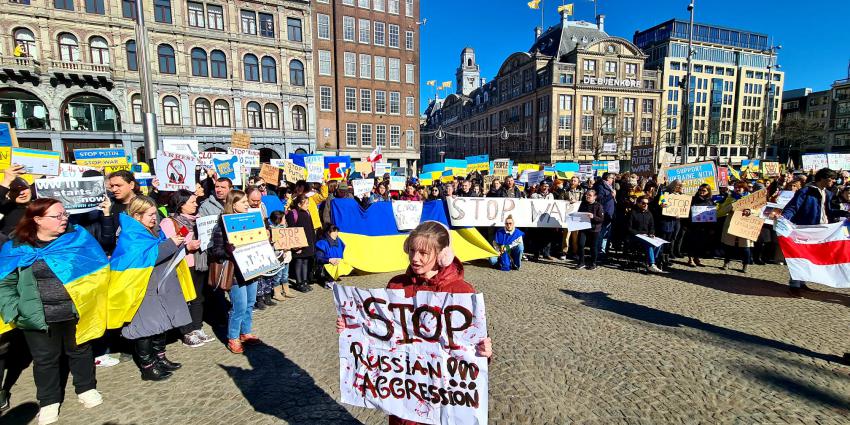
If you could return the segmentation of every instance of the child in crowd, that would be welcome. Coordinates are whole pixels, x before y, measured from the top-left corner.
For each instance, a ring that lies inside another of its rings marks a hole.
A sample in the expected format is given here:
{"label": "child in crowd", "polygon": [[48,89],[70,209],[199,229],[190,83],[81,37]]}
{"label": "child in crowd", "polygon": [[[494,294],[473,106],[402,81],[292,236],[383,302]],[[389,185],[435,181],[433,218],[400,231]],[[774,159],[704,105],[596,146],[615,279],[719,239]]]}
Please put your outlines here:
{"label": "child in crowd", "polygon": [[[345,245],[339,237],[339,228],[334,225],[330,225],[324,233],[324,237],[316,243],[316,258],[318,263],[324,267],[323,274],[325,278],[325,287],[329,288],[331,282],[336,282],[341,274],[348,274],[344,272],[341,273],[340,268],[343,263],[342,260],[344,253]],[[348,272],[352,271],[349,268]]]}

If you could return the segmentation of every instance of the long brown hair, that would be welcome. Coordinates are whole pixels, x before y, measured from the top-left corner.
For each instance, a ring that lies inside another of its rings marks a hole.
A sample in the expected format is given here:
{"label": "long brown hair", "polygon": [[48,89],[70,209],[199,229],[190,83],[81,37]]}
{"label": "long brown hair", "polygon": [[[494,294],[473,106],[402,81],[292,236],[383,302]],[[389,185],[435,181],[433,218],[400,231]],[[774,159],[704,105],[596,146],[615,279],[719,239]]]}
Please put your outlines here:
{"label": "long brown hair", "polygon": [[223,211],[224,214],[231,214],[235,213],[233,206],[236,202],[240,201],[247,196],[246,193],[240,190],[231,190],[227,195]]}
{"label": "long brown hair", "polygon": [[34,245],[37,241],[38,224],[34,220],[35,217],[43,217],[47,210],[56,204],[61,202],[51,198],[40,198],[30,203],[27,208],[23,217],[18,223],[12,233],[13,238],[21,243],[29,245]]}

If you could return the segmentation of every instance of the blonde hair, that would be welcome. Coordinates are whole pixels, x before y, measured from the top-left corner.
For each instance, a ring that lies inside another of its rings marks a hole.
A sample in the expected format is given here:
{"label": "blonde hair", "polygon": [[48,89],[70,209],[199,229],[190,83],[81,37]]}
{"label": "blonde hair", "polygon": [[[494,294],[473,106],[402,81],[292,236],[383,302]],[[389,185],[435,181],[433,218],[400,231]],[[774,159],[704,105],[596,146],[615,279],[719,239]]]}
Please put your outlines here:
{"label": "blonde hair", "polygon": [[[130,202],[126,209],[126,213],[132,218],[138,221],[141,221],[135,215],[143,215],[148,209],[152,208],[156,209],[156,204],[154,200],[149,197],[142,195],[138,195],[133,198]],[[147,229],[153,233],[154,233],[154,229]]]}
{"label": "blonde hair", "polygon": [[246,193],[240,190],[231,190],[228,194],[226,200],[223,210],[223,214],[232,214],[236,212],[233,209],[233,205],[238,202],[247,197]]}

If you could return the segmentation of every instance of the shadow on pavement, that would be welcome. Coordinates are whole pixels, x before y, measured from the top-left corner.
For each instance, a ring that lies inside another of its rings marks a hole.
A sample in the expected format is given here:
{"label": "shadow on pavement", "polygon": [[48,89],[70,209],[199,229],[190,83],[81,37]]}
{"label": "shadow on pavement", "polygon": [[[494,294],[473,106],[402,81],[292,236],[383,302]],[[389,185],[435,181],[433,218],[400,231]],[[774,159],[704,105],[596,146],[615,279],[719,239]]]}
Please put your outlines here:
{"label": "shadow on pavement", "polygon": [[242,392],[245,398],[257,412],[274,416],[290,424],[359,424],[363,423],[356,419],[319,386],[310,375],[276,348],[266,345],[245,348],[245,354],[251,365],[251,369],[219,365],[227,373]]}
{"label": "shadow on pavement", "polygon": [[31,422],[37,416],[39,409],[38,403],[33,402],[28,402],[16,406],[0,415],[0,423],[7,424],[26,424]]}
{"label": "shadow on pavement", "polygon": [[809,400],[832,408],[837,409],[845,415],[850,414],[850,399],[845,395],[838,394],[828,389],[817,388],[811,384],[792,377],[786,376],[774,370],[760,369],[747,370],[744,374],[753,378],[760,383],[768,385],[776,390],[786,393],[794,397],[801,397]]}
{"label": "shadow on pavement", "polygon": [[572,290],[562,289],[563,293],[581,301],[583,305],[597,309],[611,312],[622,316],[652,324],[670,327],[685,327],[710,333],[727,340],[745,344],[755,345],[819,359],[830,362],[841,363],[843,359],[839,356],[820,353],[790,344],[703,322],[696,319],[625,301],[621,301],[610,298],[608,294],[600,291],[586,293]]}

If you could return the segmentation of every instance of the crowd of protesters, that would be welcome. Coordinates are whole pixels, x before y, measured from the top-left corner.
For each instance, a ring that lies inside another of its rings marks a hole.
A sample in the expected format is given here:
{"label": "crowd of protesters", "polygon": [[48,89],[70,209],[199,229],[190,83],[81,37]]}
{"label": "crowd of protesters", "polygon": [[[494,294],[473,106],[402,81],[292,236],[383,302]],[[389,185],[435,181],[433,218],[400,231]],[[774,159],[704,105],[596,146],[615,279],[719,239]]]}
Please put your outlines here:
{"label": "crowd of protesters", "polygon": [[[96,388],[95,367],[117,364],[116,352],[130,352],[144,380],[165,381],[182,366],[166,357],[167,334],[175,334],[187,347],[198,347],[217,340],[204,330],[204,322],[223,330],[225,347],[237,355],[263,342],[253,332],[253,315],[295,297],[292,291],[309,292],[314,284],[324,286],[338,278],[325,273],[323,265],[337,265],[344,257],[345,243],[331,216],[329,203],[336,198],[353,198],[363,207],[392,200],[425,201],[461,197],[523,198],[566,201],[577,205],[576,212],[588,215],[590,228],[578,231],[536,228],[518,229],[510,215],[502,228],[481,229],[499,255],[489,262],[503,270],[518,270],[526,259],[566,262],[569,258],[574,269],[592,269],[625,258],[646,272],[662,273],[674,267],[704,267],[703,259],[720,258],[725,269],[734,261],[740,261],[743,274],[749,265],[783,262],[771,226],[765,226],[756,242],[728,234],[731,203],[765,188],[771,203],[784,191],[796,192],[780,214],[795,224],[820,224],[847,217],[850,210],[850,174],[824,169],[812,174],[784,173],[776,177],[736,179],[715,191],[703,184],[692,197],[692,206],[716,206],[718,219],[711,224],[663,215],[665,196],[683,193],[683,182],[641,177],[628,173],[605,173],[595,178],[547,178],[536,184],[519,183],[511,176],[495,179],[476,174],[424,186],[414,179],[408,180],[403,190],[390,190],[390,176],[377,177],[372,191],[355,197],[350,180],[334,181],[322,184],[299,181],[278,186],[254,176],[239,190],[229,179],[199,170],[196,191],[156,192],[143,195],[133,173],[119,170],[103,177],[109,195],[96,211],[71,215],[58,200],[34,199],[32,187],[22,178],[23,168],[12,165],[0,183],[0,242],[6,248],[26,246],[46,250],[57,240],[77,231],[89,234],[113,264],[127,254],[119,248],[128,244],[149,244],[156,260],[140,304],[126,320],[93,341],[78,345],[74,339],[79,319],[69,294],[45,260],[36,258],[0,280],[0,316],[18,329],[0,334],[0,408],[9,407],[9,391],[23,368],[32,360],[40,409],[39,424],[57,422],[62,395],[59,380],[61,354],[68,356],[78,398],[88,408],[103,402]],[[244,279],[233,254],[234,248],[219,217],[208,248],[202,250],[196,223],[197,218],[261,210],[267,228],[302,227],[308,243],[306,247],[275,251],[282,267],[258,278]],[[394,285],[404,287],[406,280],[427,283],[437,278],[462,284],[462,267],[453,254],[443,259],[448,239],[442,229],[432,226],[421,229],[423,248],[416,248],[417,240],[405,244],[412,266]],[[181,251],[185,256],[188,278],[169,265]],[[795,295],[807,289],[803,282],[790,281],[790,292]],[[660,238],[668,242],[658,248],[639,236]],[[23,279],[30,283],[29,294],[18,293]],[[103,176],[98,171],[86,171],[84,177]],[[468,283],[456,292],[472,291]],[[25,297],[30,305],[22,311]],[[483,351],[489,356],[489,342]]]}

